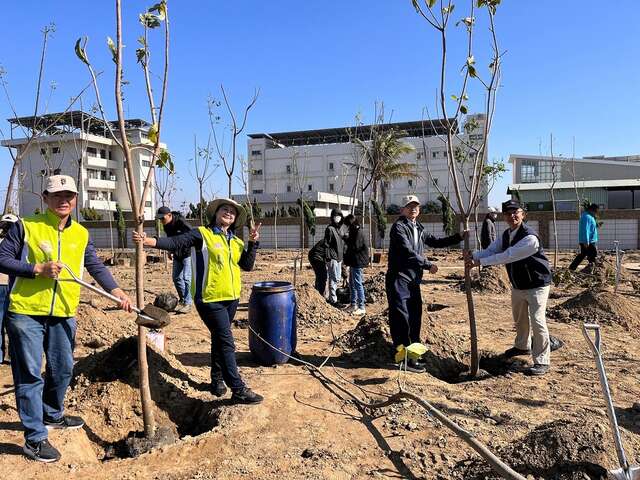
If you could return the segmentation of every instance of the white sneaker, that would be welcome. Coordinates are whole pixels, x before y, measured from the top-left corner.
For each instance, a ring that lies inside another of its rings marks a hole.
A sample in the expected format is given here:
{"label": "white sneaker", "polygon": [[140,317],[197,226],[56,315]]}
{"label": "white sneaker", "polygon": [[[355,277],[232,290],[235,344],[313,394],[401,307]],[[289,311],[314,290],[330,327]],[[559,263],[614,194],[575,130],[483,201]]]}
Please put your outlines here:
{"label": "white sneaker", "polygon": [[345,310],[346,313],[351,314],[357,310],[357,306],[355,305],[349,305]]}
{"label": "white sneaker", "polygon": [[365,315],[366,314],[366,310],[363,308],[355,308],[357,309],[353,310],[352,315],[357,316]]}

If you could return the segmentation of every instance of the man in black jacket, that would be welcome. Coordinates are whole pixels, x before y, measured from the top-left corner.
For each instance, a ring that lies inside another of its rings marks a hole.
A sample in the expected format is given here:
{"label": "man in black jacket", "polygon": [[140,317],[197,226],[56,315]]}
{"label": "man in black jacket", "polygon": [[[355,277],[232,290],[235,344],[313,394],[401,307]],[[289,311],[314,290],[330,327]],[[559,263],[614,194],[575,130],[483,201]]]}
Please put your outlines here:
{"label": "man in black jacket", "polygon": [[328,301],[332,304],[337,304],[337,289],[342,276],[341,270],[344,251],[344,240],[346,236],[342,229],[343,223],[343,213],[338,209],[331,210],[331,223],[326,227],[324,237],[326,248],[328,281],[329,285],[329,292]]}
{"label": "man in black jacket", "polygon": [[486,249],[492,242],[496,240],[496,236],[497,236],[495,223],[497,218],[497,210],[492,207],[488,207],[488,211],[482,225],[480,238],[481,248]]}
{"label": "man in black jacket", "polygon": [[[420,202],[416,196],[410,195],[403,199],[403,206],[400,218],[391,226],[388,259],[388,268],[385,279],[390,329],[394,347],[407,346],[413,343],[421,343],[420,335],[422,311],[422,301],[420,287],[424,269],[435,275],[439,268],[424,256],[424,246],[439,248],[457,245],[464,239],[459,233],[440,239],[424,232],[424,227],[417,219],[420,209]],[[424,364],[419,360],[410,360],[402,367],[417,374],[425,371]]]}
{"label": "man in black jacket", "polygon": [[[173,256],[173,263],[172,278],[179,297],[179,304],[174,311],[180,313],[187,313],[191,310],[192,300],[190,288],[191,284],[191,253],[189,249],[180,249],[171,252]],[[156,216],[163,224],[163,229],[167,237],[173,237],[187,232],[191,230],[191,226],[184,220],[179,212],[172,212],[168,207],[164,206],[158,209]]]}

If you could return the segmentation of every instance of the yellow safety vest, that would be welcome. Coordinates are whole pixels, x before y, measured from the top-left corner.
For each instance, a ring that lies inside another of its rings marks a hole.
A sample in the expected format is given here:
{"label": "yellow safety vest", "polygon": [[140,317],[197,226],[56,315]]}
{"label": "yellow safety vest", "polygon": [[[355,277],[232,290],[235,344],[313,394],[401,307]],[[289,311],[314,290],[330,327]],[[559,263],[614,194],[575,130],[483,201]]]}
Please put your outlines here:
{"label": "yellow safety vest", "polygon": [[[193,270],[196,274],[191,286],[192,294],[195,298],[196,290],[196,282],[201,282],[202,301],[206,303],[239,299],[241,291],[241,271],[238,263],[244,249],[244,241],[233,235],[229,241],[224,233],[215,233],[209,228],[202,226],[198,229],[203,237],[202,256],[204,261],[204,272],[197,272],[195,264]],[[196,262],[196,256],[192,255],[192,263]]]}
{"label": "yellow safety vest", "polygon": [[[50,209],[43,213],[22,219],[24,230],[24,245],[27,250],[26,261],[31,264],[44,263],[50,261],[60,261],[69,266],[78,277],[82,278],[85,250],[89,240],[89,234],[86,228],[74,221],[60,232],[58,228],[60,220]],[[63,269],[57,280],[39,276],[34,278],[16,277],[10,295],[9,311],[20,314],[31,315],[46,315],[58,317],[70,317],[75,316],[80,297],[81,286],[73,281],[69,272]]]}

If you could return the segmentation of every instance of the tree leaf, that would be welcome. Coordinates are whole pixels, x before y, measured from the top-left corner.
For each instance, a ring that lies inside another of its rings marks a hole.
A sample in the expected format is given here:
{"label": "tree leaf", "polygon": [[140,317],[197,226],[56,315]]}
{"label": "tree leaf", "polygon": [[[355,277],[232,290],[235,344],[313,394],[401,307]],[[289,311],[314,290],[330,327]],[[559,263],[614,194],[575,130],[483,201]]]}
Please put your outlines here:
{"label": "tree leaf", "polygon": [[112,59],[114,63],[117,63],[117,51],[116,46],[112,38],[108,36],[107,41],[108,47],[112,54]]}
{"label": "tree leaf", "polygon": [[139,15],[139,20],[141,24],[147,28],[153,29],[159,27],[161,24],[159,18],[155,15],[151,13],[144,13]]}
{"label": "tree leaf", "polygon": [[154,124],[149,127],[148,133],[148,137],[151,142],[155,144],[158,140],[158,124]]}
{"label": "tree leaf", "polygon": [[475,68],[473,65],[469,65],[468,68],[469,75],[474,78],[477,77],[477,73]]}
{"label": "tree leaf", "polygon": [[436,5],[437,1],[438,0],[427,0],[427,1],[429,8],[433,8]]}
{"label": "tree leaf", "polygon": [[88,57],[87,57],[85,49],[88,41],[88,37],[83,37],[77,39],[75,46],[75,51],[76,55],[81,61],[87,65],[89,65]]}
{"label": "tree leaf", "polygon": [[473,55],[472,55],[467,58],[466,62],[468,66],[471,66],[475,64],[475,59]]}
{"label": "tree leaf", "polygon": [[466,115],[468,113],[468,109],[467,106],[463,105],[461,105],[460,108],[461,113]]}
{"label": "tree leaf", "polygon": [[166,16],[166,3],[164,0],[154,5],[148,9],[149,13],[153,12],[157,12],[156,18],[161,22],[165,20]]}
{"label": "tree leaf", "polygon": [[169,151],[164,148],[160,153],[157,162],[158,168],[166,168],[170,174],[174,174],[175,170],[174,163],[171,155]]}
{"label": "tree leaf", "polygon": [[420,12],[420,8],[418,0],[412,0],[412,4],[414,8],[418,13]]}

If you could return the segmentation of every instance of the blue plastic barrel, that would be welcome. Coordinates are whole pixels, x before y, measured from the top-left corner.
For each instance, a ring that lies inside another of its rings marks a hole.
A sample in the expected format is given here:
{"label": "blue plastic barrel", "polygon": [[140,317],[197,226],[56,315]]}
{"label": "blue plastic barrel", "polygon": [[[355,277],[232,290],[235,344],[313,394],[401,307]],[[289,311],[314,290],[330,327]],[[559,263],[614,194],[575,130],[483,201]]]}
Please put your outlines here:
{"label": "blue plastic barrel", "polygon": [[267,366],[286,363],[289,358],[285,355],[275,350],[264,342],[261,338],[286,354],[290,354],[295,351],[297,339],[296,324],[296,315],[297,307],[294,288],[292,283],[276,281],[254,283],[249,300],[248,313],[249,324],[251,328],[249,332],[249,349],[259,364]]}

